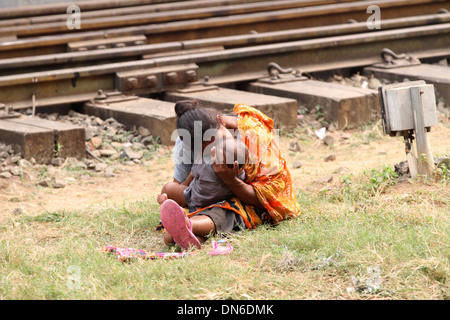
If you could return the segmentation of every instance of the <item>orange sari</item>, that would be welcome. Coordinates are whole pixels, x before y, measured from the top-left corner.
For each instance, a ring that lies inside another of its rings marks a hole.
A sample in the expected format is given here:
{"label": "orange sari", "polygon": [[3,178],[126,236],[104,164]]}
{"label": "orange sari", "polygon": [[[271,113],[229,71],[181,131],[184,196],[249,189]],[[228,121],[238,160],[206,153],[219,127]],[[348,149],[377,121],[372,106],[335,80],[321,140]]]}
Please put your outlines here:
{"label": "orange sari", "polygon": [[265,211],[243,204],[237,197],[188,213],[188,218],[205,209],[217,206],[234,211],[242,217],[247,227],[251,229],[265,222],[275,224],[287,218],[291,218],[299,215],[301,211],[293,190],[291,176],[285,160],[281,155],[273,126],[273,120],[258,110],[247,105],[243,104],[236,104],[234,108],[234,113],[237,114],[237,125],[241,139],[246,145],[249,150],[249,163],[244,168],[246,175],[245,182],[254,188],[260,202],[264,207]]}

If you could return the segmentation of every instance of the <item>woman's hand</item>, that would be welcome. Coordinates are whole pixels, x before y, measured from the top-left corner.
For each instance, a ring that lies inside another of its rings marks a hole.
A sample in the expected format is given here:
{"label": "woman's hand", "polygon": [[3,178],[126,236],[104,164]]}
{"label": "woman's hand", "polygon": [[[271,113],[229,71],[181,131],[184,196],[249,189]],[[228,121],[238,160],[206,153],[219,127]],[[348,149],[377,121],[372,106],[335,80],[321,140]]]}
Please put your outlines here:
{"label": "woman's hand", "polygon": [[225,182],[230,181],[236,178],[237,175],[244,169],[240,169],[237,161],[234,162],[232,167],[231,168],[225,163],[219,163],[219,161],[217,161],[216,154],[216,148],[215,146],[211,148],[211,156],[213,168],[215,173]]}
{"label": "woman's hand", "polygon": [[235,161],[232,168],[228,167],[227,164],[223,163],[221,164],[217,163],[216,155],[216,151],[215,147],[211,147],[211,156],[213,168],[215,172],[231,190],[237,198],[247,205],[252,206],[259,208],[264,209],[264,207],[259,200],[257,194],[255,190],[251,185],[246,183],[238,178],[237,175],[243,168],[239,169],[238,161]]}

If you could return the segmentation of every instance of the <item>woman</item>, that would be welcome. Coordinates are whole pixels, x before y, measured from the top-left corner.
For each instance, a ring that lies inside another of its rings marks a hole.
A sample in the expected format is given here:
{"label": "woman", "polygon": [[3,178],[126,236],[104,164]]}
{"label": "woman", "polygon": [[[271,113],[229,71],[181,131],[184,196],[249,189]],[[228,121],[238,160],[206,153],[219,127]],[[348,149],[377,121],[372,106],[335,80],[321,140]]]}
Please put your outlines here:
{"label": "woman", "polygon": [[[195,141],[199,139],[202,143],[209,130],[215,130],[215,135],[210,135],[210,139],[231,137],[239,139],[244,142],[249,151],[249,162],[243,167],[247,178],[243,181],[236,177],[240,170],[237,161],[231,168],[225,163],[213,162],[214,171],[233,192],[236,197],[206,207],[187,210],[186,214],[173,202],[159,198],[161,205],[161,220],[165,229],[164,240],[166,244],[177,242],[183,249],[187,249],[191,244],[201,248],[201,244],[210,234],[219,233],[227,233],[242,229],[252,229],[263,223],[269,223],[276,224],[285,219],[294,217],[300,214],[300,208],[296,200],[289,171],[285,160],[281,155],[273,128],[273,120],[258,110],[244,104],[237,104],[234,108],[234,116],[214,115],[213,111],[202,107],[196,100],[185,100],[177,103],[175,109],[177,116],[177,129],[186,131],[190,135],[192,148],[183,151],[183,155],[193,159],[189,152],[195,151]],[[182,175],[178,175],[182,165],[188,174],[189,163],[176,164],[174,181],[182,182]],[[211,149],[211,158],[215,158],[215,148]],[[183,136],[183,145],[189,145],[186,140]],[[201,128],[197,125],[197,131],[195,123],[200,124]],[[234,131],[234,136],[230,129]]]}

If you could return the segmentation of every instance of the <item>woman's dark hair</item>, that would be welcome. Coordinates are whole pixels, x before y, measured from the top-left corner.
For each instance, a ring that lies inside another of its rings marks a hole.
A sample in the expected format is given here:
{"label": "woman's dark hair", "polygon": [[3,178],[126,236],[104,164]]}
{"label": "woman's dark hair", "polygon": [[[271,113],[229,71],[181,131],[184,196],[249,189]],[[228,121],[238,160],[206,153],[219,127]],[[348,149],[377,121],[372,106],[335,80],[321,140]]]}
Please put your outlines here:
{"label": "woman's dark hair", "polygon": [[[203,138],[206,131],[210,129],[218,129],[220,125],[217,119],[217,111],[202,107],[198,101],[193,99],[194,100],[183,100],[176,103],[175,110],[177,117],[177,129],[184,129],[190,134],[191,149],[194,145],[194,141],[199,141],[203,143]],[[183,140],[183,134],[180,134],[180,139]],[[195,130],[196,125],[198,129]]]}

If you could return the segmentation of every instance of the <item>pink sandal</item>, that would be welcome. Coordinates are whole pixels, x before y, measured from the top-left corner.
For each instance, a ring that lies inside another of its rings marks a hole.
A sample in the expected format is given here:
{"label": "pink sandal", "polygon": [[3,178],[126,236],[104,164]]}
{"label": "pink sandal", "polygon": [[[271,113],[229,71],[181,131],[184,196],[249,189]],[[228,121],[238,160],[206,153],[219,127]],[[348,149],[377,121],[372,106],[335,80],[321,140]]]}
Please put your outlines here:
{"label": "pink sandal", "polygon": [[201,249],[201,245],[199,241],[192,231],[192,222],[190,222],[190,229],[187,228],[184,213],[182,209],[175,201],[169,199],[164,201],[160,208],[160,214],[162,225],[173,238],[174,241],[183,249],[187,250],[191,246],[195,246],[199,249]]}
{"label": "pink sandal", "polygon": [[[207,253],[210,255],[214,255],[212,256],[219,255],[225,255],[230,253],[233,251],[233,247],[227,242],[224,240],[218,240],[217,243],[214,239],[212,242],[213,250]],[[227,245],[222,245],[222,244],[226,244]]]}

